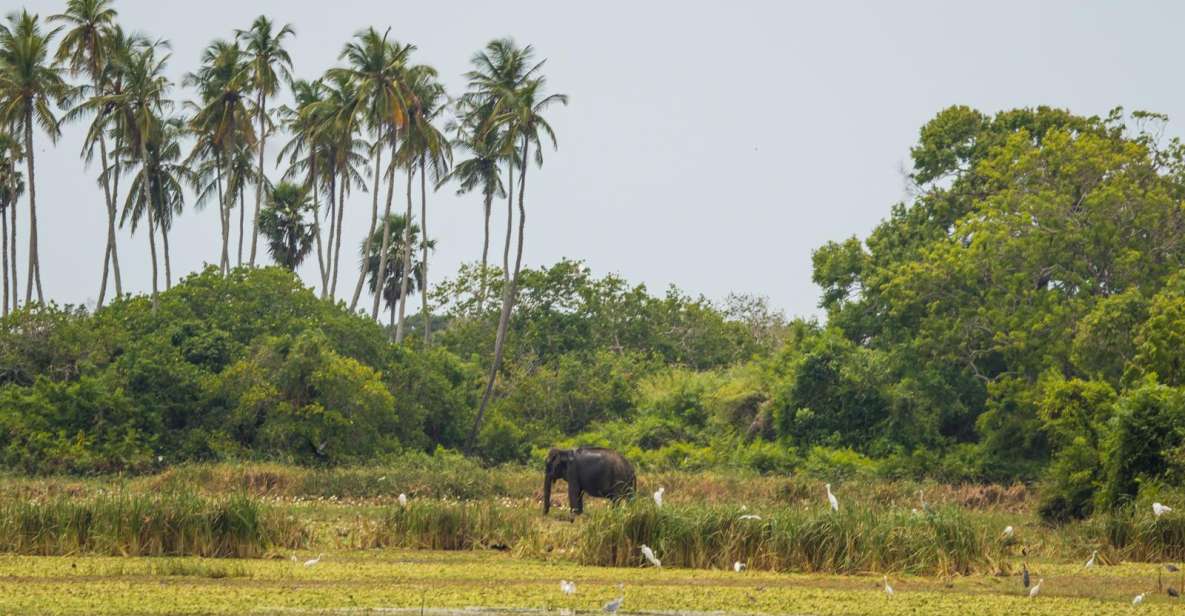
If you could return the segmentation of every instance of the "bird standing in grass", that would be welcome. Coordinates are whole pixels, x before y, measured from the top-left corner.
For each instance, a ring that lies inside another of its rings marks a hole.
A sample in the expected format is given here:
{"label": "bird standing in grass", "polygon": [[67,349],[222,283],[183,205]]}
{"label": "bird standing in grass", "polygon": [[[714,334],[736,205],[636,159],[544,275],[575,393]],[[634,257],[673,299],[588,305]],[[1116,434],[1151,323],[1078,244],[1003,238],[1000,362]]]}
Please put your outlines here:
{"label": "bird standing in grass", "polygon": [[624,599],[623,594],[615,599],[606,603],[603,607],[603,612],[611,614],[615,614],[620,608],[622,604]]}
{"label": "bird standing in grass", "polygon": [[1086,562],[1084,566],[1085,568],[1089,568],[1094,567],[1096,563],[1096,558],[1099,550],[1094,550],[1089,558]]}
{"label": "bird standing in grass", "polygon": [[1010,525],[1006,526],[1001,535],[1003,539],[1011,539],[1014,535],[1014,527]]}
{"label": "bird standing in grass", "polygon": [[746,564],[736,560],[733,567],[735,572],[740,573],[746,569]]}
{"label": "bird standing in grass", "polygon": [[1174,588],[1170,586],[1169,588],[1168,586],[1167,592],[1168,596],[1172,597],[1177,598],[1180,596],[1178,591]]}
{"label": "bird standing in grass", "polygon": [[1041,578],[1036,585],[1031,588],[1029,592],[1029,598],[1036,598],[1040,591],[1043,582],[1043,578]]}
{"label": "bird standing in grass", "polygon": [[883,581],[884,589],[885,593],[889,596],[894,596],[894,590],[887,580],[887,575],[883,577]]}
{"label": "bird standing in grass", "polygon": [[830,483],[825,484],[827,496],[831,510],[834,511],[838,511],[839,507],[838,500],[832,492]]}
{"label": "bird standing in grass", "polygon": [[1153,512],[1155,517],[1159,518],[1166,513],[1171,513],[1173,509],[1158,502],[1154,502],[1152,505]]}
{"label": "bird standing in grass", "polygon": [[658,490],[653,493],[653,499],[657,507],[662,507],[663,503],[663,496],[665,492],[665,487],[660,486]]}
{"label": "bird standing in grass", "polygon": [[1143,592],[1133,598],[1132,603],[1133,606],[1137,606],[1143,603],[1145,596],[1149,593]]}
{"label": "bird standing in grass", "polygon": [[398,497],[398,501],[401,507],[406,507],[408,503],[408,498],[405,493],[400,493]]}
{"label": "bird standing in grass", "polygon": [[661,568],[661,561],[657,559],[653,551],[650,547],[646,545],[642,545],[640,549],[642,554],[648,562],[657,568]]}
{"label": "bird standing in grass", "polygon": [[317,565],[321,560],[324,554],[319,554],[316,558],[308,560],[304,562],[304,566],[309,567]]}
{"label": "bird standing in grass", "polygon": [[1022,583],[1025,588],[1029,588],[1030,584],[1030,574],[1027,568],[1027,563],[1022,563]]}
{"label": "bird standing in grass", "polygon": [[575,594],[576,590],[576,586],[574,581],[561,580],[560,586],[562,593],[569,596]]}

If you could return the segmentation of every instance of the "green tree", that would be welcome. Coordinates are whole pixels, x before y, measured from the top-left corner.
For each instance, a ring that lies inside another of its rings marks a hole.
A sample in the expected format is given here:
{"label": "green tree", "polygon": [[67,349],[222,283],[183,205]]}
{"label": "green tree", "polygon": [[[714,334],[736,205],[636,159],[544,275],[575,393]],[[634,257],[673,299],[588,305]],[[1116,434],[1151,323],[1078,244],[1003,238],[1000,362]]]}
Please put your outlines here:
{"label": "green tree", "polygon": [[[420,235],[420,228],[413,223],[408,225],[405,217],[393,213],[384,223],[399,239],[387,246],[389,254],[384,258],[373,250],[381,246],[378,235],[382,230],[376,230],[373,237],[363,241],[361,248],[363,257],[362,262],[362,272],[368,282],[369,291],[383,300],[390,315],[391,336],[393,337],[396,324],[396,310],[405,294],[414,293],[423,289],[423,263],[415,260],[405,261],[412,253],[402,245],[404,241],[417,242]],[[403,285],[405,264],[410,262],[410,285]],[[428,248],[434,248],[435,242],[427,239]],[[382,269],[381,264],[384,260],[389,264],[388,268]],[[369,248],[371,253],[364,252]]]}
{"label": "green tree", "polygon": [[54,143],[61,133],[51,105],[63,101],[70,91],[63,77],[63,70],[50,62],[50,52],[53,40],[61,29],[43,30],[38,16],[23,10],[8,16],[6,25],[0,25],[0,125],[11,126],[23,133],[26,168],[26,183],[29,200],[29,238],[27,283],[25,303],[31,302],[34,287],[36,287],[38,301],[44,303],[40,269],[36,204],[35,152],[33,146],[34,124],[39,125]]}
{"label": "green tree", "polygon": [[[0,316],[7,317],[9,312],[17,310],[18,283],[16,261],[16,214],[17,202],[24,189],[23,179],[17,166],[21,158],[19,141],[6,132],[0,132],[0,259],[3,283],[3,301],[0,305]],[[11,221],[11,240],[10,237],[10,219]]]}
{"label": "green tree", "polygon": [[266,16],[259,15],[248,30],[236,30],[236,38],[245,44],[252,88],[256,94],[255,111],[258,121],[258,166],[256,174],[256,197],[249,265],[254,268],[259,230],[259,220],[262,196],[266,190],[265,181],[264,160],[267,136],[270,131],[270,120],[267,107],[268,98],[278,93],[282,78],[291,82],[292,60],[283,46],[284,39],[295,34],[290,25],[285,25],[278,30]]}
{"label": "green tree", "polygon": [[260,213],[260,223],[261,229],[268,242],[269,253],[278,264],[291,271],[295,271],[309,254],[313,247],[315,228],[306,221],[306,216],[313,212],[306,189],[298,185],[287,182],[282,182],[274,187],[269,198],[269,205]]}

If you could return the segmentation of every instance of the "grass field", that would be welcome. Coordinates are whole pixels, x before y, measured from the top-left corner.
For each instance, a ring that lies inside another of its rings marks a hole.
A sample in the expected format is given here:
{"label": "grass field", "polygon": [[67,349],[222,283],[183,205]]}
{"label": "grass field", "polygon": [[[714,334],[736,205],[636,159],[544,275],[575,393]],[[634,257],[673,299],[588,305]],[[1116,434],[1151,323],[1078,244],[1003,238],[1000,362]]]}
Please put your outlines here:
{"label": "grass field", "polygon": [[[1022,486],[947,486],[889,482],[847,483],[837,486],[843,506],[838,514],[827,510],[817,481],[799,478],[672,474],[645,477],[642,488],[667,487],[667,503],[660,509],[646,497],[614,509],[598,499],[575,521],[563,510],[540,516],[537,474],[526,469],[483,469],[463,467],[311,470],[271,465],[198,465],[135,478],[0,478],[0,614],[351,613],[477,609],[494,613],[596,613],[624,587],[623,613],[844,614],[1024,614],[1185,613],[1185,604],[1166,594],[1185,585],[1183,574],[1167,572],[1163,562],[1185,559],[1185,519],[1179,512],[1158,519],[1139,509],[1059,527],[1042,525],[1032,513],[1033,493]],[[1033,600],[1021,582],[1022,562],[1043,585]],[[651,545],[665,564],[661,570],[644,565],[640,545]],[[570,598],[560,593],[559,580],[576,580],[578,592]],[[882,574],[897,589],[892,598],[883,591]],[[1098,566],[1086,569],[1083,562],[1096,549]],[[1141,591],[1150,593],[1138,608],[1130,603]],[[749,565],[743,573],[731,571],[735,559]],[[1006,524],[1016,528],[1012,539],[1000,536]],[[401,491],[411,495],[408,506],[397,504]],[[302,563],[320,554],[325,556],[313,567]]]}
{"label": "grass field", "polygon": [[[1034,565],[1034,573],[1046,578],[1039,597],[1030,600],[1017,577],[972,576],[947,578],[889,577],[897,593],[891,597],[883,593],[880,576],[829,576],[710,570],[588,567],[565,562],[521,559],[490,551],[460,552],[373,550],[327,553],[316,566],[303,566],[303,561],[316,555],[300,552],[295,563],[288,557],[244,560],[184,558],[56,557],[0,556],[0,611],[6,614],[323,613],[364,613],[382,608],[486,608],[493,612],[519,610],[596,612],[624,586],[623,612],[723,612],[775,614],[962,614],[1009,615],[1132,613],[1131,598],[1139,592],[1156,590],[1156,566],[1131,564],[1082,570],[1080,565]],[[1185,606],[1161,594],[1149,596],[1138,612],[1150,614],[1181,614]],[[569,598],[559,591],[560,579],[575,580],[578,592]]]}

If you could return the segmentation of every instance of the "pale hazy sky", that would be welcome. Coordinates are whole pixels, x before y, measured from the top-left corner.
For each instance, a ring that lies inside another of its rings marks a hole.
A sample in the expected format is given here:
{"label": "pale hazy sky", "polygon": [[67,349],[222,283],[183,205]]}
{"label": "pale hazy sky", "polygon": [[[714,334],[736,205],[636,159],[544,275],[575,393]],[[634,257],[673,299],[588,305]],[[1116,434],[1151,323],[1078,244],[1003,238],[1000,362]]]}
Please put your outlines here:
{"label": "pale hazy sky", "polygon": [[[615,2],[488,2],[119,0],[116,4],[125,27],[172,41],[171,77],[195,70],[203,46],[248,25],[259,13],[293,25],[298,35],[288,43],[298,77],[315,77],[334,64],[342,46],[356,30],[372,25],[418,47],[414,60],[436,66],[451,94],[461,93],[470,56],[492,38],[511,36],[546,56],[550,90],[570,94],[571,104],[550,113],[561,147],[528,177],[526,263],[534,267],[568,257],[584,259],[597,273],[617,272],[660,293],[669,283],[719,300],[732,291],[767,295],[790,315],[817,314],[818,290],[811,282],[810,251],[829,240],[868,233],[906,193],[902,170],[920,126],[948,104],[967,104],[988,112],[1019,106],[1060,105],[1082,114],[1103,114],[1116,105],[1176,115],[1185,97],[1180,68],[1185,5],[1177,3],[1091,2]],[[106,234],[102,191],[79,161],[80,129],[71,126],[55,147],[41,134],[35,138],[45,293],[61,303],[95,301]],[[438,278],[479,257],[481,234],[480,195],[457,197],[447,188],[430,199],[430,234],[439,241],[431,271]],[[217,259],[217,208],[184,213],[171,236],[174,272],[188,272]],[[125,286],[138,292],[149,288],[147,237],[119,236]],[[369,195],[357,192],[348,206],[343,253],[354,259],[369,220]],[[65,0],[8,1],[7,9],[24,6],[45,16],[59,11]],[[355,270],[344,265],[339,295],[352,291]],[[315,259],[302,272],[309,285],[315,280]],[[188,99],[194,94],[179,88],[173,98]],[[282,137],[269,141],[272,156]]]}

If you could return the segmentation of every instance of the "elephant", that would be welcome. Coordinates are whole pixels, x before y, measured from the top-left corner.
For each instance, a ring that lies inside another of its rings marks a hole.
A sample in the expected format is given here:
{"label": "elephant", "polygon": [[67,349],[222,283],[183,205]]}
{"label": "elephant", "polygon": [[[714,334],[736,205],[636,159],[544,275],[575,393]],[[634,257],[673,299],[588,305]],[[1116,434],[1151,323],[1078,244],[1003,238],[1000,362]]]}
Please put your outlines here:
{"label": "elephant", "polygon": [[562,479],[567,483],[570,507],[575,515],[583,512],[583,494],[595,497],[610,498],[614,504],[628,497],[632,497],[636,490],[636,476],[632,465],[623,455],[611,449],[590,447],[582,447],[574,449],[551,449],[547,457],[543,493],[543,512],[546,516],[550,509],[551,488],[555,481]]}

